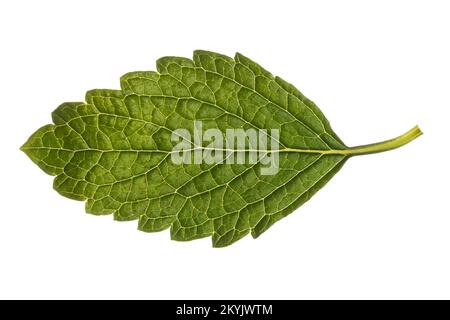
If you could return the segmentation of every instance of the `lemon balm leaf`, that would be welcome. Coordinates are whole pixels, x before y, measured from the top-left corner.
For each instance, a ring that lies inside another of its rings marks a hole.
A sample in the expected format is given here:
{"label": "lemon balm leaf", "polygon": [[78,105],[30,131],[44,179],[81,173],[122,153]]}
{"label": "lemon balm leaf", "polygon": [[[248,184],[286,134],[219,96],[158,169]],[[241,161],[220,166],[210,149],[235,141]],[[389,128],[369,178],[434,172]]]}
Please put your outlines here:
{"label": "lemon balm leaf", "polygon": [[[86,212],[97,215],[113,214],[117,221],[138,220],[138,229],[148,232],[155,232],[170,228],[171,239],[185,241],[211,236],[215,248],[230,245],[250,233],[256,238],[279,220],[291,213],[308,200],[333,177],[350,157],[394,149],[411,141],[422,133],[417,126],[398,138],[379,143],[356,147],[347,147],[336,134],[319,108],[291,84],[272,74],[248,58],[238,53],[233,58],[207,51],[195,51],[193,59],[177,57],[165,57],[157,60],[157,71],[130,72],[120,79],[121,90],[94,90],[87,92],[85,101],[63,103],[52,114],[53,124],[45,125],[36,131],[21,148],[43,171],[55,177],[53,188],[65,197],[86,202]],[[241,148],[229,147],[229,133],[246,132]],[[249,141],[256,136],[256,144]]]}

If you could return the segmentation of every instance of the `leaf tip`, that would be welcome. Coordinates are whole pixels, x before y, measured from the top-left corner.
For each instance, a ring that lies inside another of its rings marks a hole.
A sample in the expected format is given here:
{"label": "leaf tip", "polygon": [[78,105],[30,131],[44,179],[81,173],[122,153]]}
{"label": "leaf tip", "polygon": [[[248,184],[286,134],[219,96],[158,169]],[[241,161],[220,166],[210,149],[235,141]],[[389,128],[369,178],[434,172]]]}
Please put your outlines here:
{"label": "leaf tip", "polygon": [[26,143],[23,144],[23,145],[19,147],[19,150],[26,153]]}
{"label": "leaf tip", "polygon": [[33,145],[33,140],[32,142],[33,135],[27,139],[25,143],[22,144],[19,148],[20,151],[24,152],[27,156],[31,158],[31,153]]}

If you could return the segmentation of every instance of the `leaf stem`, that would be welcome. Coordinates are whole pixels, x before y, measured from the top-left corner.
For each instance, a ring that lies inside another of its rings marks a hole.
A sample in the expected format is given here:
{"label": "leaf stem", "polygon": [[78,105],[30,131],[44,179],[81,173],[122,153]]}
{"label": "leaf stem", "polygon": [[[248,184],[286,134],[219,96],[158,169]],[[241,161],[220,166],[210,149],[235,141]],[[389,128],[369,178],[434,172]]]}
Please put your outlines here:
{"label": "leaf stem", "polygon": [[421,135],[423,133],[417,125],[405,133],[395,138],[388,140],[376,143],[358,146],[352,147],[348,149],[348,155],[352,156],[356,155],[360,155],[376,153],[382,152],[398,148],[412,141]]}

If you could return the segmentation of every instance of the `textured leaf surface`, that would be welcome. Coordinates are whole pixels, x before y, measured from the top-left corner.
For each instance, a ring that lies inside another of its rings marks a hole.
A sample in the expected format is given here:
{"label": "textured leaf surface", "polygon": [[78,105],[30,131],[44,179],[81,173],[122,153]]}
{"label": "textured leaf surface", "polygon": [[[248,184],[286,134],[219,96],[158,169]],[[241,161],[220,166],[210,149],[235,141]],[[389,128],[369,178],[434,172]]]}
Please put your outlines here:
{"label": "textured leaf surface", "polygon": [[[170,228],[172,239],[184,241],[212,236],[214,246],[226,246],[240,239],[250,232],[256,238],[277,221],[291,213],[329,181],[353,152],[337,136],[320,110],[294,87],[280,78],[273,76],[256,63],[240,54],[233,58],[207,51],[195,51],[193,60],[177,57],[165,57],[157,60],[157,71],[133,72],[121,77],[121,90],[91,90],[86,95],[86,102],[63,103],[52,113],[53,123],[37,130],[22,147],[29,157],[47,173],[55,176],[54,187],[61,195],[78,200],[86,200],[86,211],[95,215],[113,214],[116,220],[125,221],[138,219],[139,230],[153,232]],[[275,175],[260,175],[260,164],[174,164],[169,156],[174,144],[171,140],[171,133],[178,128],[187,128],[192,132],[195,119],[203,121],[204,129],[217,128],[224,132],[231,128],[279,129],[280,135],[279,172]]]}

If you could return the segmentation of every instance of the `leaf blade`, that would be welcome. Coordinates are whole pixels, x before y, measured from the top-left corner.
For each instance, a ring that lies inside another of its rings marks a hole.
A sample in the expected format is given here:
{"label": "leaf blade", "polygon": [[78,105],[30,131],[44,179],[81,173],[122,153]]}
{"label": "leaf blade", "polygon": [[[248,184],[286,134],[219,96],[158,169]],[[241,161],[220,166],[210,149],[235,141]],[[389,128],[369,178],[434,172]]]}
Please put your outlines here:
{"label": "leaf blade", "polygon": [[[173,240],[186,241],[211,236],[215,248],[230,245],[250,233],[255,239],[281,218],[288,215],[308,200],[336,174],[354,150],[347,147],[335,133],[319,108],[292,85],[269,72],[248,58],[238,53],[232,58],[217,53],[196,50],[192,59],[176,57],[162,57],[157,62],[157,71],[141,71],[128,73],[120,78],[121,90],[97,89],[86,92],[86,102],[63,103],[52,114],[53,124],[45,126],[36,131],[22,147],[29,157],[47,173],[55,176],[54,189],[64,196],[86,202],[86,212],[98,215],[113,214],[115,219],[121,221],[138,220],[139,231],[156,232],[169,228]],[[280,131],[279,170],[276,175],[261,175],[261,163],[175,164],[170,158],[174,145],[171,136],[179,128],[185,128],[193,135],[196,121],[201,121],[205,129],[216,129],[223,133],[228,129],[276,129]]]}

